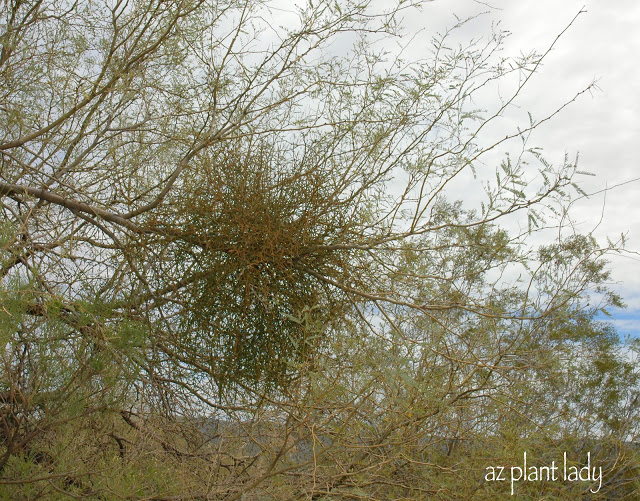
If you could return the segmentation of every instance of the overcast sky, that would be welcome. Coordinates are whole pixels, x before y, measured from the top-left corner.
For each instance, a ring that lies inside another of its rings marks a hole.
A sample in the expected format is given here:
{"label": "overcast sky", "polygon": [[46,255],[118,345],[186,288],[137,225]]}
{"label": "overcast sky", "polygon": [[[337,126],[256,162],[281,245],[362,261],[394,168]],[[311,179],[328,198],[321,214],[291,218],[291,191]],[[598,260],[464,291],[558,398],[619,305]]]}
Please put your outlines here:
{"label": "overcast sky", "polygon": [[[500,21],[502,28],[511,31],[506,48],[506,53],[515,54],[532,50],[544,51],[569,24],[579,11],[586,10],[563,35],[520,101],[522,108],[532,111],[537,118],[571,98],[596,79],[598,90],[583,95],[545,127],[536,133],[535,144],[544,148],[545,158],[555,164],[561,163],[566,151],[572,158],[579,151],[579,169],[594,173],[595,177],[581,176],[580,181],[587,194],[609,189],[575,203],[573,215],[583,233],[593,231],[600,242],[605,243],[607,235],[615,240],[623,233],[627,235],[629,251],[640,251],[640,180],[640,164],[637,147],[640,143],[640,73],[636,58],[640,51],[640,2],[633,0],[604,1],[510,0],[436,0],[424,4],[421,15],[412,15],[405,20],[410,30],[423,29],[427,36],[455,23],[454,13],[463,18],[486,12],[466,27],[460,36],[467,37],[483,36],[490,32],[492,23]],[[612,260],[614,289],[623,296],[628,306],[626,310],[612,311],[614,323],[622,336],[629,334],[640,337],[640,255],[629,254]]]}

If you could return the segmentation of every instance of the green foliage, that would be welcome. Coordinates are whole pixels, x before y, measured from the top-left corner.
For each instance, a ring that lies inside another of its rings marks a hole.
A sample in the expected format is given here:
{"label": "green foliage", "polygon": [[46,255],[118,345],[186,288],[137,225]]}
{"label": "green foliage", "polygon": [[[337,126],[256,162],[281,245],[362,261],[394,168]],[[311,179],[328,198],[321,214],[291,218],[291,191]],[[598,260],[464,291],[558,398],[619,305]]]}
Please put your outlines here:
{"label": "green foliage", "polygon": [[[0,15],[0,346],[0,497],[16,499],[494,499],[508,494],[509,486],[484,479],[488,465],[516,465],[526,451],[540,465],[567,454],[576,465],[588,450],[604,471],[603,486],[591,497],[587,483],[531,482],[517,485],[518,499],[637,498],[638,489],[638,343],[625,343],[598,315],[624,303],[611,289],[607,255],[623,250],[624,239],[600,247],[591,234],[577,235],[565,209],[583,192],[573,179],[578,164],[567,157],[556,167],[529,143],[531,132],[560,111],[513,129],[495,144],[479,145],[485,126],[503,119],[551,50],[510,60],[497,59],[508,34],[500,31],[466,46],[451,43],[451,30],[436,38],[418,62],[394,50],[401,14],[418,2],[400,2],[383,14],[373,2],[315,0],[285,13],[284,28],[274,22],[270,2],[198,0],[111,2],[25,2],[8,2]],[[516,71],[528,75],[494,110],[476,110],[480,95]],[[491,155],[503,147],[508,150],[501,161]],[[470,185],[474,196],[453,189]]]}

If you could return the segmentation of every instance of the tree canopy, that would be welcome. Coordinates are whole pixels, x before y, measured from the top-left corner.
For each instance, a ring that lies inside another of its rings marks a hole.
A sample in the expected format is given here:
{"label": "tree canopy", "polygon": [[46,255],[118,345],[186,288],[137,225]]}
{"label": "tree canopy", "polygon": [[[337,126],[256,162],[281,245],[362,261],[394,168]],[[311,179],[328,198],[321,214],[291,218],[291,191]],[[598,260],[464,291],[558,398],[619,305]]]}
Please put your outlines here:
{"label": "tree canopy", "polygon": [[[485,481],[486,467],[515,462],[523,450],[549,461],[566,451],[578,462],[588,449],[604,468],[603,499],[637,495],[638,374],[633,345],[625,346],[598,314],[623,302],[610,288],[606,256],[621,249],[623,241],[600,246],[591,234],[578,234],[568,222],[566,209],[579,190],[576,161],[552,165],[530,141],[530,133],[565,108],[506,130],[505,137],[487,142],[484,132],[512,109],[553,47],[518,58],[500,57],[507,32],[496,31],[462,46],[451,43],[453,30],[434,36],[420,59],[411,60],[400,20],[418,6],[405,0],[385,10],[370,2],[316,0],[293,7],[254,0],[9,1],[5,2],[0,20],[0,298],[2,343],[0,393],[0,492],[35,497],[76,496],[94,499],[361,499],[488,498],[509,491],[505,484]],[[552,495],[574,499],[594,484],[533,483],[518,485],[521,498]],[[498,82],[514,82],[519,82],[489,110],[477,109],[480,96]],[[455,191],[463,179],[471,191]]]}

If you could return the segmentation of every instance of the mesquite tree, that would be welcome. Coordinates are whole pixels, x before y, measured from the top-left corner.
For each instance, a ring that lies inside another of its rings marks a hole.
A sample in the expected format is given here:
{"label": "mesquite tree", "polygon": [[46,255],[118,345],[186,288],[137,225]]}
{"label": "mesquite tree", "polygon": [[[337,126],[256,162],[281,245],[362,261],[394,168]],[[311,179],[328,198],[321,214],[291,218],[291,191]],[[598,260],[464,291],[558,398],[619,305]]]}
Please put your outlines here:
{"label": "mesquite tree", "polygon": [[[311,480],[296,487],[304,495],[335,492],[360,481],[352,472],[380,459],[380,477],[397,475],[381,448],[395,441],[427,447],[424,437],[472,436],[479,430],[495,435],[525,424],[508,419],[524,387],[530,387],[532,408],[519,409],[533,421],[549,418],[549,391],[534,385],[560,376],[563,360],[582,367],[570,348],[586,339],[613,342],[609,331],[594,328],[593,314],[621,300],[603,286],[609,277],[602,257],[617,246],[599,247],[592,237],[556,231],[557,241],[533,250],[528,236],[565,218],[557,208],[567,205],[574,190],[575,162],[553,166],[528,144],[529,133],[557,113],[530,121],[485,144],[482,131],[510,111],[549,51],[509,61],[498,58],[506,34],[499,32],[466,46],[450,46],[450,32],[434,38],[423,59],[411,62],[400,44],[401,16],[417,6],[405,1],[383,12],[366,2],[318,1],[287,9],[255,0],[50,1],[6,1],[0,26],[0,199],[2,215],[2,415],[3,467],[46,433],[93,414],[106,424],[116,410],[132,434],[177,415],[203,416],[215,410],[225,413],[224,421],[255,422],[260,436],[277,424],[272,441],[253,440],[263,448],[250,484],[266,481],[293,460],[283,452],[292,436],[317,438],[317,459],[335,446],[344,471],[303,472]],[[478,208],[468,207],[449,187],[461,178],[472,179],[484,159],[516,141],[519,153],[498,161],[491,182],[476,181]],[[513,74],[521,77],[512,94],[487,111],[475,110],[474,98]],[[214,481],[227,493],[238,492],[243,471],[236,462]],[[499,227],[500,221],[518,214],[527,222],[528,230],[515,235]],[[132,438],[102,430],[123,457]],[[340,448],[340,430],[355,419],[363,427]],[[587,292],[598,294],[599,306],[584,310]],[[166,453],[187,445],[157,438]],[[419,461],[409,453],[402,468],[414,470]],[[586,403],[571,403],[556,418]],[[86,493],[81,483],[66,486]]]}

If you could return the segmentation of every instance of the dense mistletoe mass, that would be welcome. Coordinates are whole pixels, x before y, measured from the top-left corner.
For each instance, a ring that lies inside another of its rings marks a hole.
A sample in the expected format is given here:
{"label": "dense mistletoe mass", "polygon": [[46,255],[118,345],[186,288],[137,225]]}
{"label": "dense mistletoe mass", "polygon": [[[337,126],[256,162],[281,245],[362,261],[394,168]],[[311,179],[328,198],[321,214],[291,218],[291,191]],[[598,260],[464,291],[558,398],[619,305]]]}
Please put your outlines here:
{"label": "dense mistletoe mass", "polygon": [[[622,250],[624,241],[599,245],[591,235],[577,233],[566,210],[581,188],[574,181],[576,162],[553,166],[529,140],[530,133],[558,112],[515,125],[505,119],[551,50],[511,59],[500,53],[508,33],[496,31],[460,47],[451,38],[465,23],[433,37],[415,61],[401,21],[419,6],[411,0],[397,3],[314,0],[293,5],[259,0],[5,0],[0,15],[0,363],[0,497],[11,499],[494,499],[514,493],[518,499],[580,499],[634,499],[639,489],[637,343],[624,343],[599,314],[623,301],[608,288],[607,255]],[[561,460],[578,472],[589,453],[590,466],[601,468],[600,479],[499,482],[497,468],[518,467],[525,451],[537,469]],[[487,109],[477,109],[483,96],[504,82],[500,97]],[[507,132],[492,142],[483,131],[497,124]]]}

